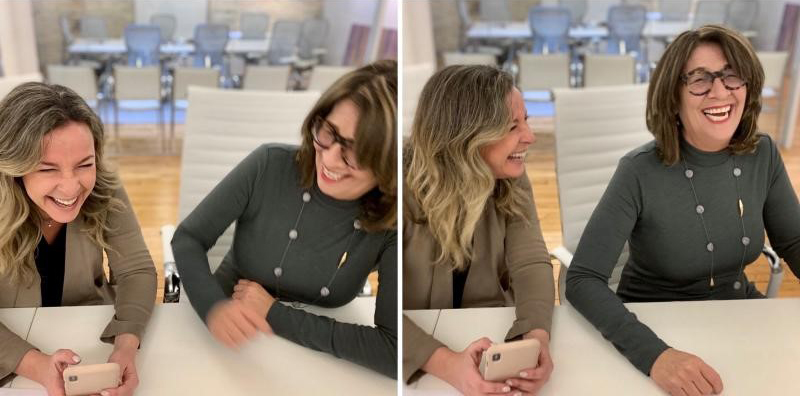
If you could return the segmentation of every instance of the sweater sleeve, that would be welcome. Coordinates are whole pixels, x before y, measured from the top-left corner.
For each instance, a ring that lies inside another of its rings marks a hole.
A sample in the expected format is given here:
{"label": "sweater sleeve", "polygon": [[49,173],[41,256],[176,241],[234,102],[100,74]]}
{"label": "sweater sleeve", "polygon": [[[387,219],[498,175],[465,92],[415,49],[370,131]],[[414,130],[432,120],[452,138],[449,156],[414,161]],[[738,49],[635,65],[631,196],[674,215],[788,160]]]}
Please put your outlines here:
{"label": "sweater sleeve", "polygon": [[208,259],[207,252],[230,225],[243,214],[248,204],[255,185],[266,167],[268,147],[262,146],[250,154],[229,173],[197,206],[178,227],[171,242],[173,252],[183,285],[196,312],[205,321],[209,311],[214,304],[228,298],[211,272]]}
{"label": "sweater sleeve", "polygon": [[527,218],[516,216],[509,219],[506,225],[506,236],[505,240],[506,264],[509,271],[515,303],[516,319],[506,336],[507,340],[521,336],[533,329],[542,329],[550,333],[555,291],[552,265],[547,248],[544,242],[532,193],[532,189],[526,174],[517,180],[525,195],[524,210]]}
{"label": "sweater sleeve", "polygon": [[273,304],[267,315],[267,320],[276,334],[289,340],[312,349],[325,352],[368,368],[390,377],[396,378],[397,368],[397,244],[396,231],[389,231],[386,244],[378,259],[378,278],[379,284],[374,315],[374,327],[340,322],[328,317],[316,315],[278,303]]}
{"label": "sweater sleeve", "polygon": [[109,230],[106,235],[108,244],[112,249],[106,249],[112,284],[116,284],[115,315],[105,329],[101,336],[101,340],[108,342],[113,342],[115,336],[124,333],[132,333],[142,340],[144,329],[151,315],[156,295],[156,272],[152,258],[146,245],[138,222],[125,190],[121,188],[116,192],[115,197],[122,200],[126,207],[122,212],[111,214],[109,221]]}
{"label": "sweater sleeve", "polygon": [[795,276],[800,277],[800,206],[795,192],[790,181],[780,154],[772,139],[767,138],[770,144],[770,179],[768,183],[768,191],[763,213],[765,227],[770,243],[776,251],[788,264]]}
{"label": "sweater sleeve", "polygon": [[617,169],[600,201],[594,210],[584,231],[567,274],[566,285],[566,299],[591,323],[639,370],[648,376],[653,364],[659,355],[668,348],[667,344],[625,307],[620,299],[608,286],[608,281],[621,252],[637,221],[641,208],[641,194],[634,164],[626,157],[619,162]]}

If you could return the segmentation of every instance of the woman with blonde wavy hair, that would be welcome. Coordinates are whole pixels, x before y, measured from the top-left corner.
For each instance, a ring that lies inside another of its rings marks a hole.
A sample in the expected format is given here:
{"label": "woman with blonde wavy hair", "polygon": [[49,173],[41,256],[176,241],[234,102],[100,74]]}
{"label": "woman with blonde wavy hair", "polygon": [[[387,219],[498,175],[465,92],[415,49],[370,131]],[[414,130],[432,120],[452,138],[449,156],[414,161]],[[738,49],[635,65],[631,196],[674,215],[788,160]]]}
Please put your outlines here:
{"label": "woman with blonde wavy hair", "polygon": [[404,318],[404,379],[411,382],[420,370],[441,378],[465,394],[535,394],[548,379],[553,367],[548,348],[554,293],[552,266],[542,237],[524,162],[527,149],[536,140],[526,121],[527,115],[522,97],[508,74],[488,66],[450,66],[436,73],[426,84],[420,98],[409,141],[404,151],[404,262],[403,267],[404,309],[441,309],[515,305],[517,318],[505,339],[537,338],[542,346],[538,367],[523,370],[518,377],[501,382],[483,381],[477,367],[481,352],[492,344],[487,338],[478,339],[463,351],[452,351],[414,324],[410,319]]}
{"label": "woman with blonde wavy hair", "polygon": [[[117,176],[103,161],[103,127],[99,118],[75,92],[63,86],[27,82],[12,90],[0,103],[0,291],[0,307],[27,307],[114,304],[117,312],[99,338],[115,345],[108,361],[120,364],[124,382],[117,388],[104,390],[108,395],[130,395],[138,384],[135,356],[155,300],[156,272],[131,206]],[[66,366],[80,362],[80,357],[70,350],[40,351],[0,323],[0,377],[4,383],[16,373],[42,384],[50,395],[61,395],[65,392],[61,373]],[[103,253],[107,256],[111,278],[106,277],[103,266]]]}

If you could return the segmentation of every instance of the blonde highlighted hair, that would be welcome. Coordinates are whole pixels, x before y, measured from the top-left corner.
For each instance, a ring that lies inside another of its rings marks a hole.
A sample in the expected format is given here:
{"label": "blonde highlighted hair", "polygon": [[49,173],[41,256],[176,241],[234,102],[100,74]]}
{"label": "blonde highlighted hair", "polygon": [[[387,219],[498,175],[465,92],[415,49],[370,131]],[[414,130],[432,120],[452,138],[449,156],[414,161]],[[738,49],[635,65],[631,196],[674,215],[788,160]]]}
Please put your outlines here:
{"label": "blonde highlighted hair", "polygon": [[15,87],[0,103],[0,276],[7,277],[14,283],[31,283],[36,272],[34,254],[42,234],[40,227],[42,218],[36,206],[27,195],[21,180],[22,176],[33,171],[42,158],[42,139],[51,131],[72,122],[84,123],[91,132],[94,141],[96,172],[96,184],[81,208],[79,216],[83,216],[86,228],[80,231],[86,232],[101,248],[110,249],[104,238],[104,233],[109,230],[106,220],[110,211],[121,211],[125,204],[119,199],[113,197],[114,192],[120,185],[118,178],[103,162],[103,149],[104,135],[102,122],[80,96],[70,89],[62,86],[31,82]]}
{"label": "blonde highlighted hair", "polygon": [[512,123],[509,95],[514,88],[512,76],[490,66],[459,65],[444,68],[432,76],[422,91],[412,127],[412,133],[404,152],[405,200],[420,211],[413,214],[406,210],[409,221],[426,224],[440,248],[435,264],[447,263],[455,269],[463,269],[472,258],[472,240],[476,225],[490,196],[494,198],[495,209],[508,216],[520,216],[527,219],[522,204],[525,198],[525,191],[517,185],[517,179],[497,179],[481,155],[480,150],[487,145],[502,139],[510,130]]}

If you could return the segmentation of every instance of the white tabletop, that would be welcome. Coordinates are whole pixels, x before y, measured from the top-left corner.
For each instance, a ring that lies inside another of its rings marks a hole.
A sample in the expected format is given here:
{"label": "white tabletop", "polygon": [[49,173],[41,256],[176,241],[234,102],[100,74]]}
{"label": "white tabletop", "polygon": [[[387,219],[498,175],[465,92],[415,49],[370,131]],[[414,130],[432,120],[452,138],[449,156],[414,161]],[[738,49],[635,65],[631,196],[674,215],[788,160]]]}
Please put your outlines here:
{"label": "white tabletop", "polygon": [[[532,35],[529,24],[525,22],[507,22],[503,23],[493,22],[483,22],[479,21],[472,24],[467,32],[467,37],[473,39],[530,39]],[[657,39],[666,39],[674,37],[691,28],[691,21],[661,21],[647,20],[641,35],[646,38]],[[569,28],[568,36],[574,39],[601,39],[608,36],[608,28],[604,26],[579,26]],[[754,37],[758,33],[754,31],[741,32],[747,37]]]}
{"label": "white tabletop", "polygon": [[[85,39],[79,38],[69,45],[68,50],[70,53],[81,54],[123,54],[128,52],[123,38],[113,38],[100,40],[94,39]],[[269,46],[269,40],[235,39],[230,39],[226,46],[226,52],[231,53],[264,53],[268,52]],[[165,43],[160,46],[161,52],[167,54],[188,54],[194,52],[194,45],[187,42],[180,43]]]}
{"label": "white tabletop", "polygon": [[441,310],[407,310],[409,311],[404,311],[404,315],[408,317],[411,320],[424,331],[430,334],[434,333],[435,329]]}
{"label": "white tabletop", "polygon": [[[395,395],[396,381],[354,364],[298,345],[277,336],[261,336],[237,351],[228,349],[214,340],[200,319],[189,304],[157,304],[136,358],[140,382],[137,395],[184,395],[321,394],[352,394],[355,389],[364,394],[377,395]],[[83,363],[102,363],[107,359],[113,347],[98,340],[99,336],[114,312],[113,306],[88,306],[80,307],[38,308],[27,340],[47,353],[63,347],[72,349],[81,356]],[[339,320],[371,326],[375,301],[373,297],[362,297],[339,309],[312,309],[319,314],[326,314]],[[25,378],[17,377],[12,384],[12,388],[40,388],[37,384]]]}
{"label": "white tabletop", "polygon": [[[800,357],[800,299],[771,299],[767,300],[755,300],[653,303],[626,304],[629,309],[671,346],[700,356],[720,373],[725,387],[723,394],[727,396],[760,395],[800,395],[800,382],[795,377]],[[559,306],[554,310],[551,349],[555,367],[551,379],[539,395],[665,395],[650,379],[637,370],[578,313],[570,306]],[[515,317],[513,308],[486,308],[478,309],[443,310],[435,326],[434,336],[453,349],[460,350],[476,339],[485,335],[497,342],[501,342]],[[424,375],[409,394],[455,394],[455,390],[444,382],[430,375]]]}
{"label": "white tabletop", "polygon": [[0,322],[8,328],[9,330],[23,338],[27,335],[33,321],[36,308],[2,308],[0,311]]}

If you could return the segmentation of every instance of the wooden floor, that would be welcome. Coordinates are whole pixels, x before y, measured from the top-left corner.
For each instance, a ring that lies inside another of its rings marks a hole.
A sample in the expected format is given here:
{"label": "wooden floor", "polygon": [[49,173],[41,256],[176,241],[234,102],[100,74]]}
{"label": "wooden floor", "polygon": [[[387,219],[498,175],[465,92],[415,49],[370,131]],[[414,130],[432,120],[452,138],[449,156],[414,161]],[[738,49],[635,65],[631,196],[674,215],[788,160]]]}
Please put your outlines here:
{"label": "wooden floor", "polygon": [[[156,264],[159,276],[157,301],[161,302],[163,290],[163,253],[160,236],[160,227],[166,224],[176,224],[181,164],[179,153],[162,154],[159,136],[153,126],[123,126],[121,132],[122,150],[116,153],[115,141],[107,144],[107,159],[117,167],[140,223],[145,240]],[[560,219],[554,161],[554,141],[552,133],[552,118],[541,118],[530,121],[537,136],[537,141],[531,148],[527,168],[535,193],[536,204],[544,238],[548,248],[553,249],[561,244]],[[800,144],[796,143],[790,150],[785,150],[782,154],[795,191],[800,192]],[[762,258],[746,270],[748,277],[764,292],[769,277],[769,271],[766,261]],[[778,296],[800,296],[800,282],[783,263],[785,275]],[[179,150],[182,127],[178,126],[176,131],[178,138],[175,147]],[[374,274],[370,277],[373,289],[377,291],[377,280]],[[558,275],[559,263],[554,260],[554,278]]]}

